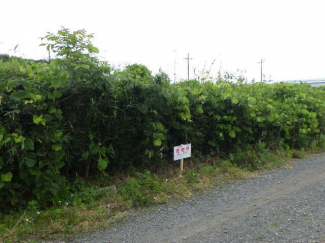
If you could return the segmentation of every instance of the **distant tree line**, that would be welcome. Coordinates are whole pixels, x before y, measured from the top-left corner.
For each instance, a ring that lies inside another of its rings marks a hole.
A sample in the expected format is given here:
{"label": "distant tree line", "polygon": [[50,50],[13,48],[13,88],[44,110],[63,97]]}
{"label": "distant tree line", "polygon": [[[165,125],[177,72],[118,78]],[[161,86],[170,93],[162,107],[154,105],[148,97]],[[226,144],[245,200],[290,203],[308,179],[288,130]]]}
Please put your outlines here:
{"label": "distant tree line", "polygon": [[20,57],[12,56],[11,56],[7,54],[0,54],[0,60],[3,62],[7,62],[12,60],[25,61],[29,62],[30,61],[37,63],[47,63],[48,61],[44,59],[37,59],[39,60],[32,59],[28,59]]}

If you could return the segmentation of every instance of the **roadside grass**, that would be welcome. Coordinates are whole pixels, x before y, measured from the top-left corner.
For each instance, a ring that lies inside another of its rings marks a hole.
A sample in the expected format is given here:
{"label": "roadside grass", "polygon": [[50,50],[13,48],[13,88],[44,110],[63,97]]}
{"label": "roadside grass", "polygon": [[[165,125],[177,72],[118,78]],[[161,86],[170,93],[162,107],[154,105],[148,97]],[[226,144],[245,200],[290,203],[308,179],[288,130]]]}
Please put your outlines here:
{"label": "roadside grass", "polygon": [[[173,165],[166,165],[158,169],[148,168],[154,170],[132,170],[126,174],[115,175],[114,178],[108,177],[104,179],[95,179],[86,183],[81,178],[79,183],[83,185],[78,195],[71,195],[71,199],[66,202],[57,202],[52,207],[44,209],[38,207],[38,201],[30,201],[25,209],[17,211],[13,211],[8,214],[0,214],[0,242],[37,242],[47,240],[68,240],[80,234],[87,233],[121,223],[133,215],[137,211],[150,205],[166,204],[170,199],[191,197],[192,195],[229,182],[257,176],[268,169],[281,166],[290,169],[294,159],[299,159],[324,150],[315,149],[309,151],[299,150],[276,150],[275,152],[251,153],[244,152],[238,155],[230,156],[230,160],[222,160],[217,158],[191,159],[186,160],[184,172],[180,174],[177,162]],[[250,166],[255,163],[254,167]]]}

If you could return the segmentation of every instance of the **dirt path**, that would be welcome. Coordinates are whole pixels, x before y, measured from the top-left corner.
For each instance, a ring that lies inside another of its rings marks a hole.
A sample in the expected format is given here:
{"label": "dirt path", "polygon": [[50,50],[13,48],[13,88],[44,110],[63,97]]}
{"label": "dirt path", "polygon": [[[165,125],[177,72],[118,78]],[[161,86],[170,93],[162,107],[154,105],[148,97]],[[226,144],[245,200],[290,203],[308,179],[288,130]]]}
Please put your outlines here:
{"label": "dirt path", "polygon": [[270,171],[262,175],[239,182],[230,184],[221,189],[216,189],[194,198],[178,201],[144,212],[135,219],[130,220],[125,224],[73,241],[76,242],[217,242],[325,242],[325,153],[301,160],[293,164],[292,169],[281,168]]}

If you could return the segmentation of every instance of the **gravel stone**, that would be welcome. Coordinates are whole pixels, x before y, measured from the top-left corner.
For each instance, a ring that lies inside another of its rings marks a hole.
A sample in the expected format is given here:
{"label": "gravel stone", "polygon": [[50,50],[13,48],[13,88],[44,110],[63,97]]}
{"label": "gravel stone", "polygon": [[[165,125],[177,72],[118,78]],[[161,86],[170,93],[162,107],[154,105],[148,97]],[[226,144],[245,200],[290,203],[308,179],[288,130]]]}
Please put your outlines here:
{"label": "gravel stone", "polygon": [[93,242],[100,243],[108,242],[113,243],[128,242],[132,243],[157,242],[193,243],[202,242],[232,242],[236,243],[253,242],[291,242],[300,243],[325,242],[325,152],[305,159],[298,160],[292,164],[292,168],[278,168],[270,170],[255,177],[236,182],[229,183],[221,188],[216,188],[187,199],[170,201],[167,205],[154,206],[140,212],[134,217],[129,217],[123,224],[77,238],[70,242],[79,243]]}

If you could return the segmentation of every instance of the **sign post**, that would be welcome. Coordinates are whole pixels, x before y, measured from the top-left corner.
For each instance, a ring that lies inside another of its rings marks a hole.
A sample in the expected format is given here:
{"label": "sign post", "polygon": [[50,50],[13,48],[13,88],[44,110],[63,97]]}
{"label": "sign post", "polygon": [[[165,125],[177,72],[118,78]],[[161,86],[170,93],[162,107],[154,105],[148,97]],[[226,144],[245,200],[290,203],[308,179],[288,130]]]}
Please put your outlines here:
{"label": "sign post", "polygon": [[191,157],[191,144],[184,144],[186,145],[182,145],[174,147],[174,161],[178,160],[182,160],[180,162],[180,168],[181,174],[183,171],[184,162],[183,160],[184,158],[188,158]]}

